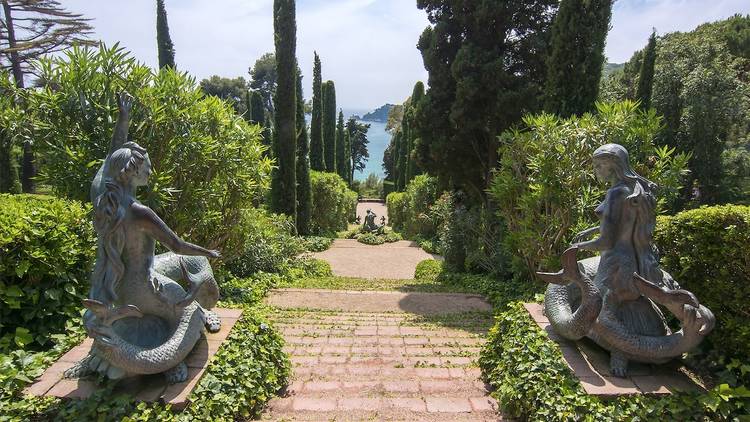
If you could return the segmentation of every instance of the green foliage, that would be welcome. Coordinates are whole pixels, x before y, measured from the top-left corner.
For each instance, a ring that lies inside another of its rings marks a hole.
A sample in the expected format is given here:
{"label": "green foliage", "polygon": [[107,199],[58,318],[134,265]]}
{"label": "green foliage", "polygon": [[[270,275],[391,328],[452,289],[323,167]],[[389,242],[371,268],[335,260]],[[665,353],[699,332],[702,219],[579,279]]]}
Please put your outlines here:
{"label": "green foliage", "polygon": [[595,110],[594,104],[597,98],[604,60],[604,49],[612,12],[612,0],[562,0],[552,26],[551,50],[547,65],[547,76],[545,90],[545,111],[563,117],[581,114]]}
{"label": "green foliage", "polygon": [[34,119],[35,146],[42,162],[40,180],[59,196],[88,201],[91,181],[108,152],[112,130],[117,114],[116,93],[125,89],[135,97],[135,103],[131,112],[130,137],[148,150],[153,169],[148,188],[139,195],[142,201],[157,212],[173,230],[192,242],[211,248],[220,248],[227,259],[243,243],[243,235],[234,228],[242,216],[242,210],[251,206],[267,187],[271,161],[263,158],[259,127],[251,125],[236,115],[231,106],[215,97],[206,97],[190,76],[167,68],[154,75],[146,66],[139,64],[120,47],[102,47],[98,49],[73,48],[63,57],[44,59],[39,63],[39,70],[46,86],[30,95],[28,108]]}
{"label": "green foliage", "polygon": [[415,279],[421,282],[430,282],[438,284],[441,288],[434,290],[468,292],[482,295],[497,309],[503,309],[508,303],[518,300],[531,301],[543,288],[540,283],[530,282],[526,280],[518,279],[505,280],[489,274],[474,274],[454,272],[447,268],[444,262],[429,259],[420,262],[415,269]]}
{"label": "green foliage", "polygon": [[306,251],[313,252],[322,252],[326,250],[330,247],[333,242],[333,238],[328,237],[314,236],[308,236],[303,239]]}
{"label": "green foliage", "polygon": [[294,0],[274,0],[274,32],[277,84],[274,100],[274,123],[273,150],[277,166],[272,174],[271,208],[274,212],[283,213],[296,219],[297,195],[296,159],[297,155],[297,127],[296,119],[297,109],[296,90],[298,77],[296,55],[296,31],[295,4]]}
{"label": "green foliage", "polygon": [[236,228],[245,234],[245,244],[237,258],[227,261],[225,268],[235,276],[241,278],[248,277],[257,272],[261,271],[269,273],[276,273],[281,272],[293,261],[298,254],[304,251],[304,243],[301,238],[294,236],[295,229],[293,220],[287,216],[268,213],[263,210],[251,209],[246,212],[241,225]]}
{"label": "green foliage", "polygon": [[[689,163],[690,172],[683,193],[683,204],[689,201],[705,204],[747,201],[750,196],[750,157],[747,153],[747,141],[750,134],[750,82],[746,76],[750,60],[747,50],[750,16],[736,15],[726,20],[701,25],[691,32],[678,32],[667,34],[657,39],[651,105],[664,118],[665,128],[660,132],[658,142],[693,154]],[[637,72],[649,55],[648,49],[635,53],[622,72],[615,72],[602,84],[606,87],[605,98],[620,100],[626,98],[637,99],[636,86],[641,82]]]}
{"label": "green foliage", "polygon": [[623,396],[607,402],[586,394],[564,361],[559,346],[546,335],[531,318],[520,302],[515,302],[505,311],[496,316],[496,324],[490,331],[479,361],[483,377],[495,390],[492,394],[496,397],[506,415],[524,420],[567,421],[610,421],[633,420],[655,421],[672,420],[739,420],[750,410],[750,390],[744,387],[733,388],[725,384],[720,385],[706,393],[679,393],[659,397],[637,396]]}
{"label": "green foliage", "polygon": [[21,159],[20,145],[25,141],[30,139],[30,126],[27,113],[17,105],[17,99],[23,99],[28,92],[17,88],[6,72],[0,70],[0,193],[21,193],[21,183],[19,177],[19,163]]}
{"label": "green foliage", "polygon": [[375,173],[370,173],[364,181],[359,181],[355,180],[352,184],[352,189],[358,193],[361,198],[382,198],[384,181],[378,177]]}
{"label": "green foliage", "polygon": [[656,34],[654,30],[651,35],[644,51],[638,78],[638,83],[636,93],[636,98],[644,109],[648,109],[651,105],[651,100],[653,88],[654,69],[656,57]]}
{"label": "green foliage", "polygon": [[274,53],[266,53],[257,59],[252,68],[248,69],[251,78],[250,83],[250,88],[262,95],[265,112],[268,115],[273,116],[274,112],[273,101],[277,86],[277,79],[276,58]]}
{"label": "green foliage", "polygon": [[363,171],[369,158],[368,146],[369,142],[367,134],[371,124],[361,123],[350,117],[346,124],[346,136],[348,140],[351,159],[351,166],[348,167],[350,180],[353,180],[353,175],[354,171]]}
{"label": "green foliage", "polygon": [[371,245],[380,245],[386,243],[391,243],[403,240],[402,236],[400,234],[386,228],[383,228],[376,233],[368,232],[363,232],[361,229],[354,231],[349,238],[353,238],[361,243]]}
{"label": "green foliage", "polygon": [[157,0],[157,37],[158,55],[159,69],[169,67],[173,69],[175,68],[175,50],[170,36],[166,10],[164,0]]}
{"label": "green foliage", "polygon": [[322,99],[323,103],[322,112],[322,124],[321,122],[325,168],[329,172],[336,172],[336,155],[337,151],[336,140],[336,95],[334,82],[329,80],[324,83],[322,87]]}
{"label": "green foliage", "polygon": [[357,197],[356,193],[348,189],[346,184],[341,177],[334,173],[327,173],[311,171],[312,195],[312,232],[319,235],[328,235],[333,236],[337,231],[346,230],[348,221],[352,220],[356,214]]}
{"label": "green foliage", "polygon": [[[248,103],[246,98],[248,94],[247,82],[242,76],[233,79],[214,75],[209,78],[201,80],[199,85],[202,91],[207,95],[212,95],[226,101],[231,104],[238,115],[245,116],[246,120],[253,122],[249,110]],[[263,119],[254,122],[260,122],[262,125]]]}
{"label": "green foliage", "polygon": [[347,143],[344,128],[344,122],[343,111],[339,109],[338,119],[336,125],[335,139],[336,151],[336,172],[348,183],[350,176],[347,163],[351,158],[351,154],[347,150]]}
{"label": "green foliage", "polygon": [[259,416],[266,403],[279,389],[285,385],[290,374],[290,364],[282,348],[284,343],[282,338],[273,328],[259,309],[245,306],[242,316],[209,364],[206,372],[188,399],[192,403],[181,413],[175,413],[159,404],[149,404],[135,401],[132,397],[113,394],[114,382],[106,382],[101,385],[101,390],[85,400],[62,400],[48,397],[42,398],[22,395],[22,389],[67,350],[81,340],[83,330],[79,327],[66,336],[57,337],[55,348],[46,352],[31,354],[22,351],[0,356],[0,420],[116,420],[139,421],[182,421],[251,419]]}
{"label": "green foliage", "polygon": [[676,154],[674,150],[655,146],[653,141],[661,123],[653,111],[642,112],[633,101],[613,104],[597,104],[598,114],[563,119],[547,114],[528,116],[524,119],[527,130],[507,132],[501,136],[500,167],[496,172],[489,192],[509,230],[502,240],[507,252],[514,257],[513,271],[528,276],[539,270],[557,269],[559,256],[576,233],[597,223],[592,211],[598,202],[605,188],[594,180],[591,159],[594,149],[606,143],[617,143],[626,147],[630,154],[631,165],[638,173],[659,185],[659,203],[662,210],[676,197],[688,158],[683,154]]}
{"label": "green foliage", "polygon": [[311,231],[310,225],[311,221],[312,204],[310,174],[309,139],[308,141],[307,126],[305,120],[301,70],[297,68],[298,74],[296,87],[297,97],[296,109],[297,141],[296,173],[297,193],[296,225],[298,234],[303,235],[309,235]]}
{"label": "green foliage", "polygon": [[437,180],[426,175],[421,175],[414,178],[403,193],[390,193],[386,199],[386,203],[388,210],[388,219],[390,224],[395,230],[400,232],[408,238],[419,236],[430,238],[434,236],[437,228],[434,221],[430,217],[430,207],[438,200]]}
{"label": "green foliage", "polygon": [[90,208],[80,203],[47,197],[23,195],[0,195],[0,351],[29,346],[37,348],[48,343],[52,334],[62,332],[68,318],[78,318],[82,299],[86,297],[90,269],[95,253],[95,240],[89,214]]}
{"label": "green foliage", "polygon": [[451,0],[418,0],[417,7],[426,12],[430,25],[421,35],[417,45],[429,76],[427,83],[429,89],[420,105],[417,116],[417,129],[422,141],[419,148],[420,166],[439,179],[441,188],[452,187],[463,189],[470,199],[478,201],[484,198],[491,176],[491,170],[497,166],[497,135],[515,125],[525,113],[539,110],[549,43],[550,31],[559,0],[532,0],[520,2],[499,2],[495,0],[475,0],[469,8],[462,2]]}
{"label": "green foliage", "polygon": [[311,169],[317,171],[326,171],[324,144],[322,130],[323,103],[322,98],[322,85],[321,64],[319,56],[314,51],[313,83],[312,112],[310,135],[310,161]]}
{"label": "green foliage", "polygon": [[[750,296],[750,244],[750,206],[726,206],[704,207],[680,213],[674,216],[658,217],[655,241],[660,251],[664,268],[672,274],[682,287],[696,294],[701,303],[713,311],[717,319],[716,328],[702,345],[702,349],[709,352],[709,359],[716,361],[708,364],[727,364],[733,359],[750,363],[750,316],[747,312],[747,300]],[[750,369],[744,375],[743,383],[750,386]]]}

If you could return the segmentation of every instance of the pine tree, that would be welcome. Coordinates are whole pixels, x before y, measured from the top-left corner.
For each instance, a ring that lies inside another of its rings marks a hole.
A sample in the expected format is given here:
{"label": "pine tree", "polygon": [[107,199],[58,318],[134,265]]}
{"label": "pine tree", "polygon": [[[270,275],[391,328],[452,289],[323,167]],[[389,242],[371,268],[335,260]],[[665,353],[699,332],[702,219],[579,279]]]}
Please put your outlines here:
{"label": "pine tree", "polygon": [[175,50],[170,36],[166,10],[164,0],[157,0],[157,36],[158,54],[159,68],[161,69],[165,67],[175,68]]}
{"label": "pine tree", "polygon": [[547,65],[547,78],[545,88],[545,111],[564,117],[582,114],[593,110],[598,94],[604,59],[604,48],[612,11],[612,0],[563,0],[554,21],[552,31],[551,52]]}
{"label": "pine tree", "polygon": [[[96,44],[85,37],[93,30],[88,20],[79,15],[64,10],[57,0],[0,0],[4,14],[0,22],[0,68],[11,70],[17,88],[25,88],[24,77],[31,68],[33,61],[43,55],[63,50],[75,44],[88,45]],[[30,140],[23,144],[23,158],[21,179],[23,192],[35,192],[35,186],[33,178],[36,173],[34,154]]]}
{"label": "pine tree", "polygon": [[296,41],[295,0],[274,0],[274,32],[277,81],[276,93],[274,99],[275,124],[274,129],[274,151],[278,166],[274,173],[272,184],[271,207],[274,212],[285,214],[296,220],[296,141],[297,137],[296,112],[297,103],[296,99],[297,69],[295,53]]}
{"label": "pine tree", "polygon": [[322,97],[323,101],[322,116],[322,134],[324,147],[326,171],[330,172],[337,172],[336,159],[336,99],[335,86],[333,81],[326,81],[323,85],[322,89],[323,93]]}
{"label": "pine tree", "polygon": [[323,106],[322,93],[322,84],[321,63],[319,57],[315,51],[314,56],[312,107],[312,115],[310,133],[310,164],[312,169],[318,171],[323,171],[326,169],[325,156],[325,152],[322,134],[322,110]]}
{"label": "pine tree", "polygon": [[636,91],[636,99],[640,101],[642,109],[647,110],[651,105],[652,90],[653,84],[655,63],[656,59],[656,33],[653,31],[645,48],[639,74],[637,90]]}
{"label": "pine tree", "polygon": [[296,107],[297,143],[297,161],[296,165],[297,193],[297,213],[296,224],[298,235],[309,235],[311,231],[312,203],[309,150],[307,127],[305,120],[304,107],[304,99],[302,87],[302,77],[301,72],[298,68],[298,73],[296,89],[297,102]]}
{"label": "pine tree", "polygon": [[343,111],[340,109],[338,116],[338,121],[337,121],[335,138],[336,146],[336,172],[341,176],[343,180],[348,180],[346,161],[347,161],[346,146],[344,131],[344,122]]}

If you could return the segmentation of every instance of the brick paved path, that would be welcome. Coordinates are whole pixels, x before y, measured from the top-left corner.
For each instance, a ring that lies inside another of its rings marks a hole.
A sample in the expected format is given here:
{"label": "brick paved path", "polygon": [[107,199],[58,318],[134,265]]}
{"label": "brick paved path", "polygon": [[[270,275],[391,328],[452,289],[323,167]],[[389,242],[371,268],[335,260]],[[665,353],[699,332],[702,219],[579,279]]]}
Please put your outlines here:
{"label": "brick paved path", "polygon": [[491,313],[484,311],[435,316],[420,316],[404,313],[322,311],[279,309],[272,315],[275,325],[284,335],[294,368],[293,380],[284,396],[272,400],[264,420],[337,420],[483,421],[502,419],[495,411],[497,404],[488,395],[476,364],[483,338],[492,321]]}
{"label": "brick paved path", "polygon": [[336,239],[328,250],[312,254],[313,257],[325,260],[330,263],[334,274],[343,277],[355,277],[373,279],[379,278],[384,279],[412,279],[418,262],[428,259],[443,259],[438,255],[430,254],[421,249],[415,242],[407,241],[401,241],[374,246],[364,244],[352,239]]}

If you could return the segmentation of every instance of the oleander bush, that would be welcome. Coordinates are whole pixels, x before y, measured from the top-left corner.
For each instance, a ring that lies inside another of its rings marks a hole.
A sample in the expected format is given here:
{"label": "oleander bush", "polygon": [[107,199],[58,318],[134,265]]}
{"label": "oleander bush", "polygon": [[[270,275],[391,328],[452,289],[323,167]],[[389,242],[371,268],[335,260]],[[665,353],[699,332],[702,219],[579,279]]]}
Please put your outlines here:
{"label": "oleander bush", "polygon": [[750,295],[750,206],[727,205],[700,208],[682,212],[674,216],[659,216],[654,239],[661,253],[661,262],[664,268],[672,274],[682,287],[696,294],[700,302],[712,310],[717,319],[716,327],[701,346],[707,353],[708,364],[719,368],[723,365],[731,365],[732,360],[745,363],[746,369],[736,371],[745,385],[750,385],[750,332],[750,314],[747,309]]}
{"label": "oleander bush", "polygon": [[550,114],[530,115],[523,118],[524,129],[505,132],[500,137],[500,165],[493,178],[489,192],[507,228],[501,242],[506,253],[513,257],[512,270],[517,274],[532,278],[535,271],[559,269],[559,255],[570,243],[576,233],[596,223],[596,217],[592,211],[602,198],[605,187],[594,179],[592,167],[592,155],[596,148],[607,143],[618,143],[627,148],[630,154],[630,164],[638,173],[659,185],[659,208],[665,211],[678,197],[681,180],[687,166],[688,156],[668,148],[657,146],[654,141],[661,126],[661,119],[652,111],[642,112],[636,103],[627,101],[613,104],[597,104],[597,113],[563,119]]}
{"label": "oleander bush", "polygon": [[437,180],[427,175],[419,175],[409,182],[404,192],[389,194],[386,199],[389,223],[394,229],[409,238],[420,236],[424,238],[431,238],[435,236],[440,222],[435,220],[430,212],[430,208],[437,201],[439,194],[437,187]]}
{"label": "oleander bush", "polygon": [[50,335],[64,331],[66,318],[79,318],[82,299],[88,294],[89,274],[95,253],[95,237],[89,215],[90,207],[79,202],[40,196],[2,194],[0,198],[0,351],[17,348],[46,346],[50,341]]}
{"label": "oleander bush", "polygon": [[242,232],[245,241],[241,253],[235,258],[227,262],[225,266],[234,276],[242,278],[248,277],[257,272],[277,273],[282,272],[301,253],[305,251],[305,241],[300,237],[295,236],[295,229],[294,222],[288,217],[284,215],[273,214],[264,210],[250,209],[245,211],[242,223],[235,229]]}
{"label": "oleander bush", "polygon": [[348,189],[345,181],[338,175],[334,173],[311,171],[312,197],[312,229],[315,234],[334,237],[336,232],[346,230],[349,222],[355,219],[357,203],[357,193]]}
{"label": "oleander bush", "polygon": [[27,113],[33,116],[36,153],[39,159],[39,180],[59,196],[88,202],[90,184],[108,150],[118,112],[116,94],[126,89],[135,99],[131,115],[129,134],[131,139],[147,149],[153,166],[149,185],[138,197],[159,215],[175,232],[190,241],[212,249],[221,249],[225,259],[231,259],[233,253],[242,251],[243,235],[236,227],[243,219],[243,211],[258,202],[268,184],[272,161],[264,156],[260,127],[248,123],[234,112],[232,105],[213,96],[205,96],[193,77],[169,68],[155,73],[118,46],[108,47],[103,45],[98,48],[73,48],[62,55],[41,60],[36,67],[43,86],[28,97]]}

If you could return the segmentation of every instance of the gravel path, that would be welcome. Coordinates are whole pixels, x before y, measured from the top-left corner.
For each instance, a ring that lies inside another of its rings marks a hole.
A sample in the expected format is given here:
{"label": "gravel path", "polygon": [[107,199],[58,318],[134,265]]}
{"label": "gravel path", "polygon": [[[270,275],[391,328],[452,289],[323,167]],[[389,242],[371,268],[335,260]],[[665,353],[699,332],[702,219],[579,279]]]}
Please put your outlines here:
{"label": "gravel path", "polygon": [[336,239],[328,250],[313,254],[314,257],[328,261],[331,265],[334,275],[345,277],[353,277],[374,279],[378,278],[385,279],[412,279],[417,264],[426,259],[443,259],[438,255],[430,254],[421,249],[415,242],[403,241],[374,246],[364,244],[352,239]]}

